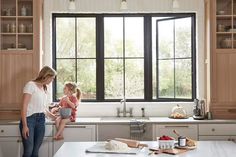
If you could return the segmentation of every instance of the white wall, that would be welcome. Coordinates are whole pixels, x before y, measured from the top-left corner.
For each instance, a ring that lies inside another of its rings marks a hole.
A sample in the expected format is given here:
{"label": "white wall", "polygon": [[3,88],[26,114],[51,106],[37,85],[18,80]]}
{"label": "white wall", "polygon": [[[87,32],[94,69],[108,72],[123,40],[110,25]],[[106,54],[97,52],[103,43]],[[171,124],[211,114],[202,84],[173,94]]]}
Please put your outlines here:
{"label": "white wall", "polygon": [[[196,12],[197,28],[197,93],[197,98],[205,98],[205,92],[204,88],[206,87],[204,80],[205,69],[204,68],[204,42],[204,0],[179,0],[180,8],[172,10],[172,0],[127,0],[129,9],[126,12],[138,13],[143,12],[149,13],[178,12]],[[67,8],[68,4],[68,0],[44,0],[44,28],[45,44],[43,59],[43,65],[51,65],[52,57],[52,36],[51,17],[52,13],[63,12],[68,12]],[[81,13],[102,13],[121,12],[119,9],[121,0],[76,0],[76,7],[77,9],[72,12]],[[79,116],[112,116],[116,114],[116,108],[121,106],[119,103],[81,103],[79,110]],[[134,107],[134,115],[141,115],[141,107],[145,107],[147,116],[168,116],[172,108],[176,103],[156,103],[152,102],[144,103],[140,102],[138,103],[128,103],[128,107]],[[189,114],[192,114],[193,103],[178,103],[184,106]]]}

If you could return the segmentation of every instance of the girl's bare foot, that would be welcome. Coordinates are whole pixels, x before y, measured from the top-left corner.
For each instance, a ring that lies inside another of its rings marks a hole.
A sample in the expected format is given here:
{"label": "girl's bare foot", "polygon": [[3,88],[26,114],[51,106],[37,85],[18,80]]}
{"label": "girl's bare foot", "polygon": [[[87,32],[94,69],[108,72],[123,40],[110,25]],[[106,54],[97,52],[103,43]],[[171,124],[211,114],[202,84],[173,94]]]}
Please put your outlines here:
{"label": "girl's bare foot", "polygon": [[55,140],[63,140],[65,138],[61,135],[56,136],[58,135],[56,135],[52,138]]}

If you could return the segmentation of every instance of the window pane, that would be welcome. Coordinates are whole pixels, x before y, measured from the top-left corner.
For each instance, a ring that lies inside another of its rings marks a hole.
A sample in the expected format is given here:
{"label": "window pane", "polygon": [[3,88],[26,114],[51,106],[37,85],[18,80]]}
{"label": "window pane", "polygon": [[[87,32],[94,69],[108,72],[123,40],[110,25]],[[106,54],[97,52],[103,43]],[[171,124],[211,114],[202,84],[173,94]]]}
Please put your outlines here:
{"label": "window pane", "polygon": [[159,60],[159,98],[174,98],[174,61],[172,60]]}
{"label": "window pane", "polygon": [[96,56],[96,23],[95,18],[77,18],[77,41],[78,57],[81,58],[95,58]]}
{"label": "window pane", "polygon": [[192,85],[191,79],[192,81],[191,74],[191,59],[177,59],[175,63],[176,63],[175,76],[176,82],[175,87],[176,85],[176,98],[180,98],[191,99],[192,97]]}
{"label": "window pane", "polygon": [[75,60],[73,59],[57,59],[57,83],[56,81],[57,85],[57,90],[56,97],[59,98],[62,96],[63,96],[63,91],[64,83],[70,81],[74,82],[76,81],[75,78],[75,70],[76,72],[75,65]]}
{"label": "window pane", "polygon": [[144,63],[143,59],[126,59],[125,64],[125,86],[126,94],[125,92],[126,98],[131,99],[143,99],[144,97]]}
{"label": "window pane", "polygon": [[105,66],[105,99],[119,99],[123,98],[123,60],[121,59],[106,59],[104,64]]}
{"label": "window pane", "polygon": [[143,17],[126,17],[125,20],[125,56],[128,57],[143,57],[144,55],[144,38]]}
{"label": "window pane", "polygon": [[121,17],[105,17],[104,20],[104,38],[105,42],[104,45],[105,57],[122,57],[123,55],[123,18]]}
{"label": "window pane", "polygon": [[174,56],[174,52],[173,48],[174,44],[174,25],[173,20],[169,20],[171,21],[162,21],[158,22],[158,51],[160,51],[156,53],[158,53],[158,57],[159,59],[166,58],[173,58]]}
{"label": "window pane", "polygon": [[79,59],[77,62],[77,77],[82,93],[83,93],[82,98],[85,99],[96,99],[96,60],[94,59]]}
{"label": "window pane", "polygon": [[190,17],[188,18],[179,19],[175,20],[175,52],[175,56],[176,58],[183,57],[191,57],[191,19]]}
{"label": "window pane", "polygon": [[71,58],[75,57],[75,18],[57,18],[56,21],[56,57],[59,58]]}

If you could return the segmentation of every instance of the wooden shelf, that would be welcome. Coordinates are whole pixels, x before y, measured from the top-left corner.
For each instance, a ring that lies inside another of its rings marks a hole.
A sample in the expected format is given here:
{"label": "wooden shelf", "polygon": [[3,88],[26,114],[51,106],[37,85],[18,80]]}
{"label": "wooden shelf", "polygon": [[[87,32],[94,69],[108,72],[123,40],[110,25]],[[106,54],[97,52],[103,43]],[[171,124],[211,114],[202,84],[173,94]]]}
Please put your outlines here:
{"label": "wooden shelf", "polygon": [[18,33],[18,35],[26,35],[24,36],[29,35],[33,35],[33,33]]}
{"label": "wooden shelf", "polygon": [[[234,32],[216,32],[217,35],[230,35],[234,33]],[[235,33],[236,33],[236,32],[235,32]]]}
{"label": "wooden shelf", "polygon": [[17,17],[18,16],[0,16],[2,19],[13,19]]}
{"label": "wooden shelf", "polygon": [[16,35],[16,33],[0,33],[2,35]]}
{"label": "wooden shelf", "polygon": [[17,16],[18,19],[33,19],[33,16]]}

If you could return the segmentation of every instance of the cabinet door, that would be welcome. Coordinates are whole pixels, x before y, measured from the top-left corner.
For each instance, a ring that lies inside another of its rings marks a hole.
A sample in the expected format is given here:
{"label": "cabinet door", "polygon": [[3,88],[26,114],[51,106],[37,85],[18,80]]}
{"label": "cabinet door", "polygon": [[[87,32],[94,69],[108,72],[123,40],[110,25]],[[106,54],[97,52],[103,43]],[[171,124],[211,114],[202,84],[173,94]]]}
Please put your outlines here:
{"label": "cabinet door", "polygon": [[98,141],[106,141],[107,139],[111,139],[119,137],[120,138],[130,138],[130,125],[126,125],[124,124],[120,125],[110,124],[100,124],[102,125],[98,125]]}
{"label": "cabinet door", "polygon": [[53,142],[52,137],[47,137],[49,138],[45,138],[40,148],[39,153],[39,157],[49,157],[53,156],[52,151]]}
{"label": "cabinet door", "polygon": [[[67,125],[64,130],[63,137],[64,135],[64,140],[56,141],[54,141],[54,154],[55,154],[57,150],[61,147],[64,142],[74,142],[91,141],[95,141],[96,139],[96,126],[94,125]],[[56,132],[56,128],[54,128],[55,131],[53,132]]]}
{"label": "cabinet door", "polygon": [[164,125],[155,125],[154,130],[155,128],[154,133],[153,141],[154,140],[156,140],[156,137],[161,137],[159,136],[165,135],[173,137],[176,139],[177,139],[177,137],[173,132],[173,130],[176,130],[179,134],[190,138],[196,140],[198,140],[198,129],[197,125],[189,124],[168,124]]}
{"label": "cabinet door", "polygon": [[0,137],[0,157],[20,157],[21,151],[20,147],[21,147],[20,141],[18,137]]}

